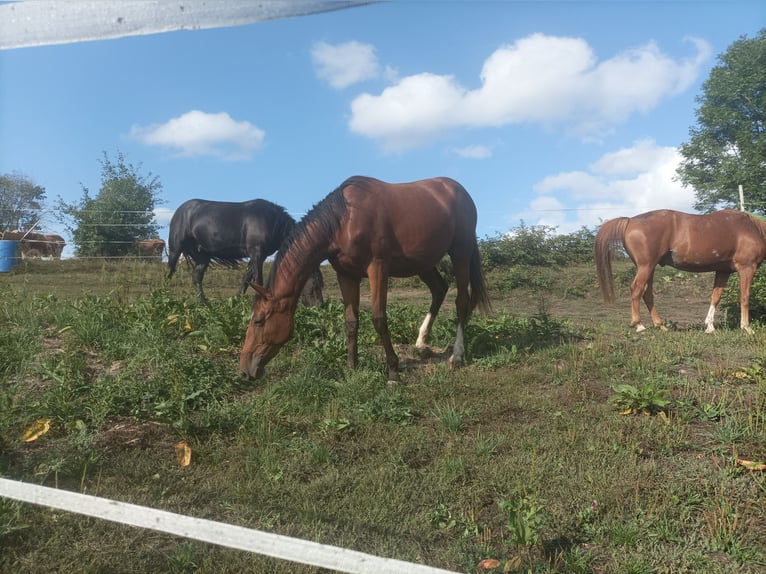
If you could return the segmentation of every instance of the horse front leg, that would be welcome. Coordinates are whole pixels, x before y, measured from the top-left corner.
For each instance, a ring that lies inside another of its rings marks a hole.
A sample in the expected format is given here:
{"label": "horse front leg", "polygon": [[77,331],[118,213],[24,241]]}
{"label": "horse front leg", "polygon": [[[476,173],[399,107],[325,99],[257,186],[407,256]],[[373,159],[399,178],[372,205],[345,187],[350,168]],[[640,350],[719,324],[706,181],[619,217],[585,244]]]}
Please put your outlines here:
{"label": "horse front leg", "polygon": [[717,271],[715,274],[714,283],[714,287],[711,294],[710,306],[704,322],[706,333],[712,333],[715,331],[714,322],[716,311],[729,277],[731,273],[727,272]]}
{"label": "horse front leg", "polygon": [[337,273],[337,277],[345,308],[345,325],[347,337],[347,363],[349,368],[354,369],[358,366],[358,345],[357,341],[358,333],[358,316],[360,296],[360,280],[347,277]]}
{"label": "horse front leg", "polygon": [[429,271],[419,276],[428,287],[431,293],[432,300],[431,305],[419,329],[418,336],[415,346],[417,351],[423,354],[428,352],[428,342],[432,329],[433,324],[447,293],[448,289],[447,283],[435,267]]}
{"label": "horse front leg", "polygon": [[399,360],[392,343],[387,322],[386,308],[387,304],[388,275],[382,262],[376,260],[368,268],[368,275],[371,292],[372,321],[385,352],[388,372],[387,379],[389,383],[397,383],[401,382],[398,372]]}
{"label": "horse front leg", "polygon": [[263,285],[263,265],[264,259],[261,255],[260,250],[257,250],[252,253],[241,282],[241,286],[238,293],[240,296],[245,294],[247,288],[253,280],[257,285]]}

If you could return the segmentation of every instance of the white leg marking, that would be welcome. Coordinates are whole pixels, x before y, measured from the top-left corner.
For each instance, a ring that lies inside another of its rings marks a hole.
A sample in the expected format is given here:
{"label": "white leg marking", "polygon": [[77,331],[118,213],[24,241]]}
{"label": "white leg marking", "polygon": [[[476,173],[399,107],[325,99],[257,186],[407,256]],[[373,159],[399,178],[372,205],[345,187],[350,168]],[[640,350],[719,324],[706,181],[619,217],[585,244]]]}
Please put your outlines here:
{"label": "white leg marking", "polygon": [[643,332],[647,329],[646,328],[643,324],[639,323],[636,327],[636,332],[639,333]]}
{"label": "white leg marking", "polygon": [[711,333],[715,331],[714,323],[714,319],[716,311],[716,307],[711,304],[709,310],[705,319],[704,323],[706,327],[705,332],[707,333]]}
{"label": "white leg marking", "polygon": [[453,353],[449,360],[449,366],[462,366],[465,351],[464,346],[464,337],[462,324],[458,324],[457,329],[455,342],[453,348]]}
{"label": "white leg marking", "polygon": [[430,312],[425,316],[425,318],[423,322],[420,327],[418,337],[415,345],[417,349],[422,349],[427,347],[426,341],[431,331],[432,325],[434,320]]}

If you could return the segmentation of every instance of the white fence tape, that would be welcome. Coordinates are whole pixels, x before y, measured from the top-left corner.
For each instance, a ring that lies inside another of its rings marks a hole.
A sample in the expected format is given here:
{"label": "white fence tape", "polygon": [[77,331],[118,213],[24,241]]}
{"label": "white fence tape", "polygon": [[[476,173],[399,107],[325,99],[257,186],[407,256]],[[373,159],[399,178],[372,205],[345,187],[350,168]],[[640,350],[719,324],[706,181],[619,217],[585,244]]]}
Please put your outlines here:
{"label": "white fence tape", "polygon": [[348,573],[371,574],[456,574],[442,569],[391,559],[383,558],[355,551],[213,521],[87,495],[0,478],[0,496],[72,512],[137,527],[141,527],[227,547]]}

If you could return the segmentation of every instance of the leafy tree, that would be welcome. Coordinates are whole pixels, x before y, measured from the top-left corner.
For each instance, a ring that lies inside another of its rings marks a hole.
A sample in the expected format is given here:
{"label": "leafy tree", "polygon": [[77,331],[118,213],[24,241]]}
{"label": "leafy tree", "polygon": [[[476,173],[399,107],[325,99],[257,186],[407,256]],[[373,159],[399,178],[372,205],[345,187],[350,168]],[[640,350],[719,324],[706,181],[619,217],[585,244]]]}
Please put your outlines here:
{"label": "leafy tree", "polygon": [[40,217],[39,213],[46,195],[45,188],[36,184],[27,176],[17,172],[0,175],[0,231],[15,230],[25,230],[35,224]]}
{"label": "leafy tree", "polygon": [[100,190],[96,197],[91,197],[89,190],[83,185],[83,194],[79,202],[68,204],[59,197],[59,208],[62,213],[61,218],[71,233],[77,256],[122,256],[134,253],[135,240],[157,237],[158,225],[154,219],[153,211],[162,186],[158,178],[152,174],[141,175],[136,167],[126,162],[125,156],[121,152],[113,162],[105,151],[101,163],[102,182]]}
{"label": "leafy tree", "polygon": [[740,37],[719,58],[719,64],[712,69],[709,77],[703,85],[703,94],[697,97],[697,125],[690,129],[691,140],[681,146],[682,161],[677,171],[680,181],[686,186],[691,186],[696,190],[696,208],[710,211],[720,206],[737,206],[739,202],[738,186],[743,185],[749,210],[766,213],[766,109],[766,29],[762,29],[755,38]]}

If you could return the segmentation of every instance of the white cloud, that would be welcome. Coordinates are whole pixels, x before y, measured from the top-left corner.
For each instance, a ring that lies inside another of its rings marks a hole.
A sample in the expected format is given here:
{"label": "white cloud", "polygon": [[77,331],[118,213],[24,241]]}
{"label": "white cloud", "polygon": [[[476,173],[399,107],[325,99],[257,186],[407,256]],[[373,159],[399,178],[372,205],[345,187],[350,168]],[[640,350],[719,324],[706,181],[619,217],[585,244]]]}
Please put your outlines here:
{"label": "white cloud", "polygon": [[630,216],[656,209],[674,209],[693,213],[695,199],[693,190],[682,186],[674,177],[682,156],[675,147],[660,147],[653,140],[642,140],[634,143],[631,147],[604,154],[585,171],[564,172],[546,177],[535,186],[535,190],[539,195],[530,204],[528,209],[514,216],[515,220],[523,220],[531,224],[557,226],[562,233],[571,232],[583,226],[594,227],[604,220],[619,216]]}
{"label": "white cloud", "polygon": [[132,137],[147,145],[166,147],[177,150],[183,156],[211,156],[229,160],[242,160],[249,159],[255,151],[261,149],[266,133],[247,121],[236,121],[227,113],[208,113],[197,110],[192,110],[163,124],[146,126],[133,126],[130,133]]}
{"label": "white cloud", "polygon": [[374,47],[368,44],[364,44],[354,41],[333,45],[323,42],[318,42],[312,47],[311,56],[319,78],[326,81],[335,89],[342,89],[359,82],[378,77],[381,73]]}
{"label": "white cloud", "polygon": [[167,208],[160,207],[154,209],[154,216],[156,223],[162,227],[168,226],[173,215],[175,211]]}
{"label": "white cloud", "polygon": [[692,40],[696,50],[691,58],[676,60],[663,53],[654,42],[626,51],[600,62],[586,41],[580,38],[557,37],[535,34],[498,49],[486,59],[480,74],[481,86],[472,90],[464,87],[452,76],[423,73],[403,78],[377,95],[365,93],[352,100],[349,126],[352,132],[377,140],[387,151],[399,151],[420,145],[453,128],[494,127],[517,123],[561,124],[572,133],[584,138],[600,137],[635,113],[644,113],[656,107],[660,101],[687,90],[699,74],[701,65],[711,56],[711,47],[703,40]]}
{"label": "white cloud", "polygon": [[481,145],[471,145],[460,148],[453,148],[452,152],[457,156],[468,159],[486,159],[492,156],[492,151],[489,147]]}

